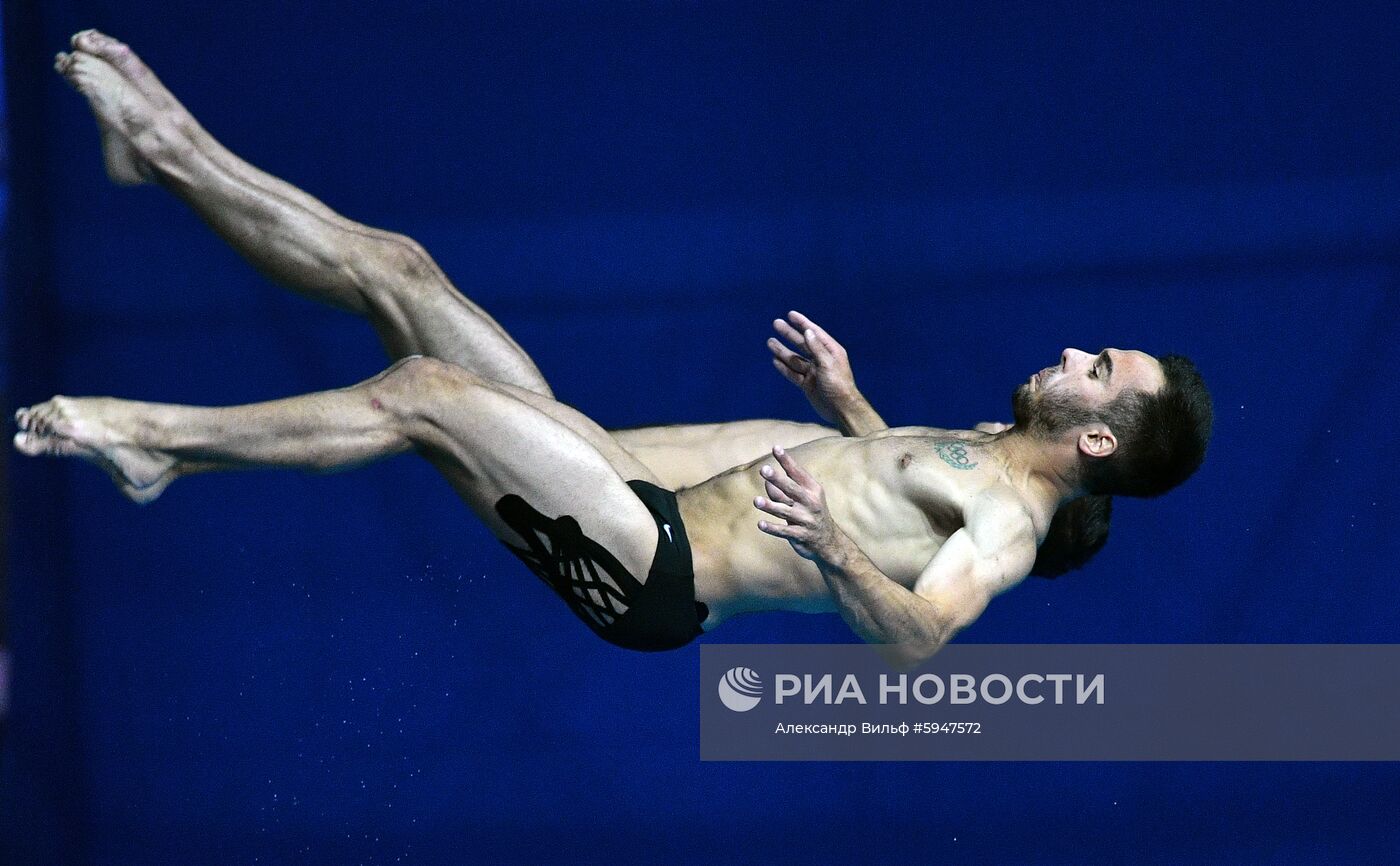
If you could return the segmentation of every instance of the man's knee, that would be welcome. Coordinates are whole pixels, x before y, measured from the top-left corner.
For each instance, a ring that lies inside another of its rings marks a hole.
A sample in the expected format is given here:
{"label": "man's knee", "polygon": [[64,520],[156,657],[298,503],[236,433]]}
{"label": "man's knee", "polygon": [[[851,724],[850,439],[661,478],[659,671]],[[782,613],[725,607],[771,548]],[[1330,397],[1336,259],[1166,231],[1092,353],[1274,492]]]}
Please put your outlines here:
{"label": "man's knee", "polygon": [[445,401],[461,401],[470,398],[473,391],[484,386],[484,380],[461,367],[439,359],[420,355],[414,355],[400,360],[366,384],[374,408],[402,417],[420,417],[443,405]]}
{"label": "man's knee", "polygon": [[374,243],[378,247],[377,254],[364,259],[366,267],[361,275],[367,289],[376,290],[388,289],[397,293],[435,290],[441,288],[443,281],[439,270],[424,248],[412,238],[394,233],[384,233]]}

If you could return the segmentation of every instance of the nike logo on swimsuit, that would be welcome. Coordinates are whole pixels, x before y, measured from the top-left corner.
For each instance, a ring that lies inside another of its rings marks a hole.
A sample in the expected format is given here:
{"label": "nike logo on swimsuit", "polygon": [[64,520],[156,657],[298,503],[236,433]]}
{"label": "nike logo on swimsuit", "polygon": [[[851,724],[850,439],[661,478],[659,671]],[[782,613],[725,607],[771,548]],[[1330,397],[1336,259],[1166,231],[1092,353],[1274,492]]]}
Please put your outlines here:
{"label": "nike logo on swimsuit", "polygon": [[663,524],[663,528],[667,535],[669,541],[674,542],[672,535],[671,528],[670,524],[666,523],[668,524]]}

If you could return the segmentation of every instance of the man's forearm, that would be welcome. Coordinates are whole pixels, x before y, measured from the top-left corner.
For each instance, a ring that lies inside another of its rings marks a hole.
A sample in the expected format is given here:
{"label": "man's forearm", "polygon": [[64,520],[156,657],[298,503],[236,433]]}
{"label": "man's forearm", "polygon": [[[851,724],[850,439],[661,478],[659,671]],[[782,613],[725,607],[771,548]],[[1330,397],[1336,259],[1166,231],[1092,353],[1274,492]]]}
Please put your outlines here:
{"label": "man's forearm", "polygon": [[884,575],[852,540],[843,533],[828,556],[815,560],[843,618],[857,635],[867,642],[886,645],[892,649],[895,660],[913,664],[932,656],[950,637],[946,619],[934,603],[912,592]]}
{"label": "man's forearm", "polygon": [[837,416],[835,420],[844,435],[852,437],[862,437],[885,430],[888,426],[874,408],[859,391],[852,388],[850,394],[833,406]]}

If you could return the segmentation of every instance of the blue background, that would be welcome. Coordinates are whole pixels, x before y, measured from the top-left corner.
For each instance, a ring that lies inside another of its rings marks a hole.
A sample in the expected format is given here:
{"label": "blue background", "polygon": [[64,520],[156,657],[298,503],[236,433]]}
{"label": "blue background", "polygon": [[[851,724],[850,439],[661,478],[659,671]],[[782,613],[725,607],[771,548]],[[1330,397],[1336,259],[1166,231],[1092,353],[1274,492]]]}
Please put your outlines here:
{"label": "blue background", "polygon": [[[1111,543],[1086,571],[1003,595],[960,640],[976,642],[1394,642],[1400,291],[1400,14],[1392,4],[1143,7],[1040,3],[931,9],[922,4],[519,2],[112,3],[61,1],[5,4],[12,177],[5,317],[12,408],[61,392],[223,405],[345,385],[385,366],[369,327],[265,283],[164,190],[106,184],[87,108],[48,68],[70,32],[95,25],[133,44],[214,135],[246,159],[307,189],[352,218],[412,235],[532,353],[560,396],[608,426],[808,415],[800,395],[769,368],[763,343],[771,317],[795,306],[829,326],[851,351],[860,385],[891,422],[960,425],[1008,417],[1010,389],[1069,345],[1188,352],[1214,390],[1218,425],[1207,466],[1162,501],[1118,501]],[[14,706],[3,758],[4,856],[12,863],[651,861],[1377,862],[1400,847],[1400,769],[1370,764],[703,765],[697,760],[698,648],[648,657],[600,643],[489,537],[426,464],[407,457],[338,477],[256,473],[184,480],[148,509],[133,508],[90,466],[12,459],[10,549]],[[704,640],[726,642],[849,641],[838,618],[770,614],[733,621]]]}

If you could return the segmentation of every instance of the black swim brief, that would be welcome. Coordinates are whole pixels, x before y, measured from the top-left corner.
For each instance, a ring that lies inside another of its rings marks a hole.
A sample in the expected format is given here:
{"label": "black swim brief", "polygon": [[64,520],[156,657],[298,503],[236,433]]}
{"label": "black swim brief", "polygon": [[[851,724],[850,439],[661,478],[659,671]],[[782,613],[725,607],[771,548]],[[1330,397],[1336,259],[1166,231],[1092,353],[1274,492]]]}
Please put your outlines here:
{"label": "black swim brief", "polygon": [[704,604],[695,601],[694,572],[691,551],[674,493],[644,481],[636,480],[626,482],[655,518],[659,539],[653,563],[644,583],[637,580],[610,552],[583,534],[576,519],[568,515],[548,519],[516,494],[504,496],[495,507],[502,520],[527,542],[527,548],[505,545],[561,597],[596,634],[617,646],[645,652],[681,648],[702,633],[701,624],[709,612]]}

